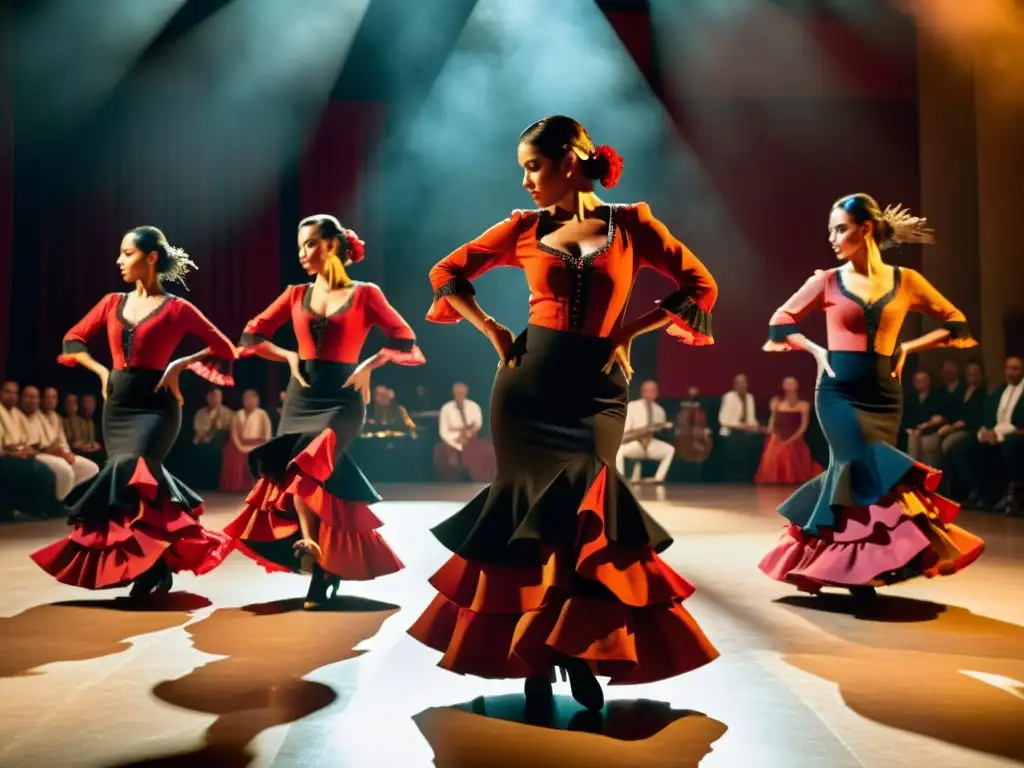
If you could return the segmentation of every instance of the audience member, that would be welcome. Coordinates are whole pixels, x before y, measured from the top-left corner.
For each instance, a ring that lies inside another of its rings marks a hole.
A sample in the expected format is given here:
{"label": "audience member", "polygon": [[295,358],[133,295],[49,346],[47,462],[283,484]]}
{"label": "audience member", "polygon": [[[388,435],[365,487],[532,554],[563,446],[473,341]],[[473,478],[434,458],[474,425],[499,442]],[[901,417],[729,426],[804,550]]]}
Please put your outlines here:
{"label": "audience member", "polygon": [[723,395],[719,413],[719,431],[721,448],[723,457],[722,468],[722,478],[732,482],[751,482],[755,475],[764,441],[764,429],[758,422],[754,397],[748,390],[747,377],[742,373],[734,376],[733,389]]}

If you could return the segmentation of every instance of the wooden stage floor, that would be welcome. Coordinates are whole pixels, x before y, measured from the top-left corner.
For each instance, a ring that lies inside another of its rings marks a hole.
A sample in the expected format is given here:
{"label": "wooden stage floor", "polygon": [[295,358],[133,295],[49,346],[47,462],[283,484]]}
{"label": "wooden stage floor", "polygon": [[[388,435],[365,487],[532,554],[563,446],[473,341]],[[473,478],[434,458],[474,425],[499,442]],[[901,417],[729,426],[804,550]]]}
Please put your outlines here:
{"label": "wooden stage floor", "polygon": [[[369,583],[343,585],[348,596],[335,612],[303,613],[304,577],[267,573],[237,553],[208,577],[181,576],[165,602],[136,610],[118,592],[90,593],[54,583],[28,559],[28,553],[66,532],[62,521],[0,525],[0,765],[21,768],[95,766],[293,766],[335,768],[498,766],[625,768],[705,766],[709,768],[987,767],[1024,764],[1024,521],[965,512],[960,522],[986,539],[989,548],[978,563],[957,577],[888,588],[872,616],[854,615],[847,597],[808,598],[762,576],[755,566],[781,527],[773,509],[787,490],[682,486],[641,492],[649,509],[677,538],[664,557],[698,588],[686,604],[723,655],[713,663],[684,677],[646,686],[605,688],[608,701],[601,720],[581,716],[564,683],[556,684],[556,720],[548,727],[524,724],[520,682],[464,678],[435,667],[439,655],[410,639],[404,631],[434,595],[426,580],[447,556],[427,530],[476,492],[473,486],[385,486],[377,512],[386,524],[382,532],[407,564],[406,571]],[[240,498],[208,498],[207,524],[222,527],[238,509]]]}

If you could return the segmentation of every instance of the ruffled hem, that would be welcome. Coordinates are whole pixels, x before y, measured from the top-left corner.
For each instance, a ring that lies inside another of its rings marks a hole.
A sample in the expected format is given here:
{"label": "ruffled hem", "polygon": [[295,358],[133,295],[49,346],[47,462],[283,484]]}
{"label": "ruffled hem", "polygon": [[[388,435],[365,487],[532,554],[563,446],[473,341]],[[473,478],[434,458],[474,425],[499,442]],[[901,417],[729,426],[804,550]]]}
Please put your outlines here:
{"label": "ruffled hem", "polygon": [[701,308],[690,298],[678,298],[673,295],[658,302],[661,309],[670,316],[673,323],[666,328],[666,332],[670,335],[689,345],[698,346],[714,345],[714,341],[712,329],[712,317],[710,313]]}
{"label": "ruffled hem", "polygon": [[420,348],[415,344],[408,350],[401,350],[388,347],[384,347],[379,350],[378,354],[383,361],[405,366],[417,366],[425,364],[426,360]]}
{"label": "ruffled hem", "polygon": [[[109,496],[117,501],[107,508],[104,515],[88,513],[76,522],[70,535],[32,554],[32,559],[45,571],[62,583],[92,589],[101,589],[125,586],[144,573],[162,558],[172,572],[189,571],[201,575],[212,570],[222,562],[233,549],[233,542],[222,533],[205,528],[197,519],[203,513],[202,503],[193,506],[190,496],[164,470],[159,482],[142,458],[138,458],[126,489],[108,488],[111,482],[117,484],[118,461],[109,468],[106,480]],[[125,495],[125,489],[137,499],[134,506],[118,503]],[[99,478],[96,484],[102,486],[104,478]]]}
{"label": "ruffled hem", "polygon": [[186,367],[198,376],[218,386],[233,386],[235,382],[232,372],[232,362],[218,358],[212,357],[191,363]]}
{"label": "ruffled hem", "polygon": [[822,529],[820,536],[811,536],[794,525],[787,526],[776,546],[761,561],[759,567],[770,578],[793,584],[803,591],[816,592],[823,586],[877,586],[897,583],[921,576],[930,577],[951,575],[967,567],[980,556],[985,546],[982,540],[950,522],[949,501],[929,491],[906,490],[889,506],[874,505],[844,510],[836,529]]}
{"label": "ruffled hem", "polygon": [[[577,507],[576,541],[570,548],[540,541],[534,565],[489,564],[454,554],[430,580],[439,594],[408,631],[415,639],[444,654],[439,666],[455,672],[489,678],[516,678],[546,674],[556,653],[587,660],[596,674],[609,677],[613,684],[634,684],[670,678],[706,664],[719,655],[682,604],[695,588],[662,561],[651,546],[624,546],[609,539],[605,513],[609,492],[609,469],[603,465]],[[554,481],[543,494],[550,494]]]}
{"label": "ruffled hem", "polygon": [[[344,469],[336,470],[334,454],[336,443],[334,432],[328,429],[316,437],[289,462],[282,482],[276,483],[265,475],[260,478],[248,496],[242,513],[225,527],[224,533],[237,543],[238,550],[271,572],[298,572],[301,564],[290,547],[302,537],[294,501],[299,499],[316,514],[320,522],[316,540],[323,554],[320,564],[324,571],[345,580],[369,580],[402,570],[404,565],[377,530],[384,524],[371,510],[366,499],[341,499],[328,491],[325,485],[332,477],[342,477],[341,485],[352,489],[352,495],[376,499],[376,494],[348,456],[344,456]],[[260,547],[274,543],[280,546]]]}
{"label": "ruffled hem", "polygon": [[450,305],[446,297],[450,295],[458,295],[475,296],[475,289],[470,281],[460,276],[454,276],[444,284],[437,287],[434,292],[433,301],[426,315],[426,319],[431,322],[446,324],[458,323],[464,319],[461,314]]}

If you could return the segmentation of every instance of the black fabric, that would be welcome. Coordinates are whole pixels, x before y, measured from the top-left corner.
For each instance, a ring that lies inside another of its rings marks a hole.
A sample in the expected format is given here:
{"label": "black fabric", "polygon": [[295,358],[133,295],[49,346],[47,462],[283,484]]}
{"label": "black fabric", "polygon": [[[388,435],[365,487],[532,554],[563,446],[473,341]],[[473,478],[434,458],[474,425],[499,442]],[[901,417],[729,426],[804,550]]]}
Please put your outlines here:
{"label": "black fabric", "polygon": [[475,295],[475,289],[472,283],[462,276],[456,276],[435,290],[433,296],[435,301],[442,297],[452,295]]}
{"label": "black fabric", "polygon": [[668,295],[659,302],[659,307],[673,315],[695,331],[709,338],[713,338],[712,315],[698,306],[693,300],[687,290],[680,290]]}
{"label": "black fabric", "polygon": [[111,507],[134,508],[138,503],[138,493],[128,485],[136,469],[138,457],[144,459],[151,475],[158,483],[159,493],[191,510],[198,508],[202,503],[201,497],[166,470],[163,464],[177,437],[181,424],[181,406],[168,390],[154,391],[162,376],[163,371],[140,369],[112,370],[108,383],[107,398],[102,416],[102,432],[108,460],[88,490],[70,510],[70,519],[99,519],[107,516]]}
{"label": "black fabric", "polygon": [[67,355],[72,355],[80,353],[88,352],[88,347],[86,343],[78,340],[64,340],[62,344],[62,354]]}
{"label": "black fabric", "polygon": [[966,321],[948,321],[943,323],[942,327],[950,332],[950,340],[962,340],[971,338],[971,333],[969,325]]}
{"label": "black fabric", "polygon": [[257,346],[262,343],[271,341],[270,339],[264,336],[257,334],[246,332],[241,334],[238,346],[247,347],[245,348]]}
{"label": "black fabric", "polygon": [[776,342],[785,342],[789,335],[799,334],[799,328],[797,324],[790,324],[769,326],[769,340]]}
{"label": "black fabric", "polygon": [[[348,453],[352,441],[359,436],[365,416],[365,405],[359,392],[343,386],[355,368],[355,364],[316,360],[303,361],[303,375],[310,387],[304,389],[293,376],[287,390],[276,437],[251,451],[248,456],[251,472],[258,477],[263,476],[278,485],[283,483],[287,469],[292,460],[326,429],[332,430],[335,437],[334,470],[324,483],[324,489],[337,498],[349,501],[374,503],[382,499]],[[245,546],[264,559],[298,572],[301,564],[292,547],[301,539],[301,531],[289,537],[267,542],[245,540]]]}
{"label": "black fabric", "polygon": [[472,561],[511,564],[535,564],[541,543],[574,549],[578,533],[578,511],[586,493],[603,469],[607,472],[606,492],[603,498],[606,534],[611,541],[630,548],[650,545],[659,552],[671,545],[671,537],[641,507],[613,467],[624,429],[628,389],[623,373],[617,365],[610,375],[601,371],[610,353],[609,340],[531,326],[516,341],[512,352],[518,365],[499,369],[492,392],[490,421],[498,468],[496,480],[463,509],[433,529],[435,536],[450,550]]}

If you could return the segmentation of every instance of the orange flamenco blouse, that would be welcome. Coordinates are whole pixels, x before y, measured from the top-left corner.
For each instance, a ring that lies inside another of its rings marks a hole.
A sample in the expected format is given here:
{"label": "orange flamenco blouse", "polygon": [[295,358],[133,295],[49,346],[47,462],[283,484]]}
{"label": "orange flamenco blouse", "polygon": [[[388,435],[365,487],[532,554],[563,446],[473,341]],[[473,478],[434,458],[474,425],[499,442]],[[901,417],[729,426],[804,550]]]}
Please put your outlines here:
{"label": "orange flamenco blouse", "polygon": [[606,242],[599,250],[581,257],[540,243],[537,230],[548,212],[514,210],[511,215],[436,264],[429,274],[435,297],[426,319],[440,323],[455,323],[463,318],[446,300],[450,295],[474,295],[475,291],[470,281],[494,267],[518,267],[525,271],[531,293],[529,323],[555,330],[570,331],[591,336],[608,337],[619,325],[639,268],[649,266],[674,281],[678,288],[658,304],[673,320],[667,331],[689,345],[713,344],[711,311],[718,297],[717,284],[706,267],[653,216],[647,203],[609,206]]}
{"label": "orange flamenco blouse", "polygon": [[952,304],[919,273],[913,269],[894,267],[893,288],[878,300],[868,303],[846,288],[840,267],[817,272],[770,317],[769,339],[762,349],[772,352],[790,351],[796,349],[788,341],[788,336],[799,333],[798,324],[812,312],[819,310],[825,312],[828,350],[838,352],[871,352],[889,357],[894,353],[899,333],[909,311],[921,312],[939,320],[950,335],[941,346],[965,348],[976,346],[963,313]]}

